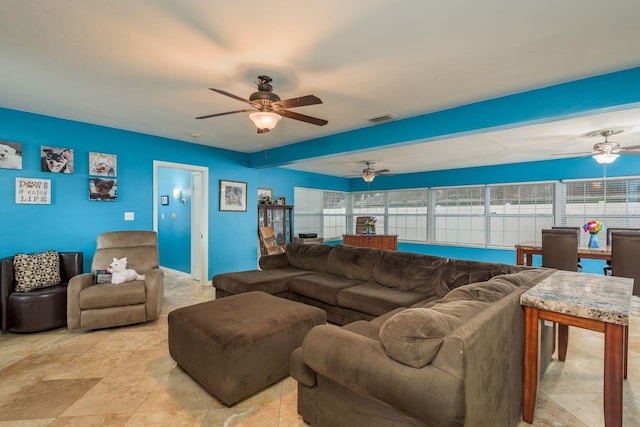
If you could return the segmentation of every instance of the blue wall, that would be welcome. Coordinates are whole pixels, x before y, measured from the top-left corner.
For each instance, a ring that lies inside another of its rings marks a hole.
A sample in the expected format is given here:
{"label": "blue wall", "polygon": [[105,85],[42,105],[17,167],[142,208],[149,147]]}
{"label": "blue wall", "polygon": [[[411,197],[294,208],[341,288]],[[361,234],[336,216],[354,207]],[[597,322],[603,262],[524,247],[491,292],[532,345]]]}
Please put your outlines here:
{"label": "blue wall", "polygon": [[[85,271],[89,271],[97,235],[105,231],[124,230],[153,230],[153,204],[160,202],[153,200],[153,160],[195,165],[209,168],[209,276],[222,272],[252,269],[257,265],[256,233],[257,221],[257,200],[253,203],[249,200],[247,212],[219,212],[219,179],[248,182],[248,196],[257,195],[257,187],[269,187],[293,201],[293,185],[346,191],[349,187],[349,180],[286,170],[258,170],[246,167],[247,158],[246,154],[84,123],[0,108],[0,140],[19,142],[23,145],[23,170],[0,169],[0,219],[3,224],[3,233],[0,237],[0,258],[20,252],[33,252],[51,249],[62,251],[82,251],[85,255]],[[90,151],[114,154],[118,156],[118,200],[114,202],[88,201],[88,155]],[[24,205],[15,203],[15,177],[52,179],[52,205]],[[74,149],[75,169],[74,174],[56,174],[40,171],[40,149],[42,145]],[[135,212],[135,221],[124,221],[124,212]]]}
{"label": "blue wall", "polygon": [[[0,108],[0,139],[23,143],[23,170],[0,169],[0,217],[5,231],[0,238],[0,257],[20,252],[31,252],[49,249],[83,251],[85,255],[85,271],[89,269],[97,235],[103,231],[153,229],[153,191],[153,160],[209,167],[209,274],[255,268],[257,262],[256,233],[257,203],[252,203],[251,195],[256,195],[258,187],[274,188],[274,196],[285,196],[292,205],[294,186],[342,191],[355,191],[510,182],[521,182],[554,179],[602,177],[603,169],[590,158],[560,160],[380,177],[368,186],[359,178],[350,180],[287,170],[272,167],[303,158],[326,155],[347,148],[354,149],[439,139],[452,135],[521,125],[638,106],[640,102],[640,67],[480,102],[443,111],[330,136],[270,150],[266,160],[261,152],[246,154],[115,129]],[[118,200],[114,202],[88,201],[88,151],[111,153],[118,156]],[[461,248],[427,245],[402,244],[400,249],[446,256],[508,262],[515,259],[515,251],[475,248]],[[52,179],[52,205],[15,205],[15,177]],[[75,150],[75,174],[65,175],[40,172],[39,153],[41,145],[71,148]],[[247,182],[249,199],[247,212],[219,212],[218,183],[221,179]],[[640,156],[623,156],[606,169],[609,177],[640,174]],[[135,212],[135,221],[124,221],[124,212]],[[599,270],[586,261],[585,270]]]}
{"label": "blue wall", "polygon": [[[169,205],[161,205],[160,200],[156,201],[158,205],[158,237],[160,264],[165,267],[191,274],[191,210],[192,206],[191,183],[191,171],[159,167],[157,176],[158,184],[158,195],[168,195]],[[177,201],[173,196],[173,188],[180,188],[182,196]]]}

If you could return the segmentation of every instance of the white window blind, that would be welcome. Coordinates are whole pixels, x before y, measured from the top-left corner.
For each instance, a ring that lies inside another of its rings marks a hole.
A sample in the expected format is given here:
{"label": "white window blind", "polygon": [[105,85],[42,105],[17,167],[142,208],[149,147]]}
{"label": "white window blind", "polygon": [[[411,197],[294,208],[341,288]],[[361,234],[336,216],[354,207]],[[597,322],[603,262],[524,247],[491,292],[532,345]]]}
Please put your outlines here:
{"label": "white window blind", "polygon": [[388,204],[387,217],[386,221],[388,234],[397,234],[399,239],[404,241],[427,242],[427,227],[428,199],[429,189],[418,189],[416,190],[400,190],[388,192]]}
{"label": "white window blind", "polygon": [[531,241],[537,241],[542,229],[551,227],[554,223],[554,183],[543,183],[496,185],[489,186],[489,207],[488,246],[494,246],[513,247],[516,243]]}
{"label": "white window blind", "polygon": [[434,239],[436,243],[485,245],[485,186],[480,186],[470,187],[439,188],[434,190],[435,200],[435,234]]}

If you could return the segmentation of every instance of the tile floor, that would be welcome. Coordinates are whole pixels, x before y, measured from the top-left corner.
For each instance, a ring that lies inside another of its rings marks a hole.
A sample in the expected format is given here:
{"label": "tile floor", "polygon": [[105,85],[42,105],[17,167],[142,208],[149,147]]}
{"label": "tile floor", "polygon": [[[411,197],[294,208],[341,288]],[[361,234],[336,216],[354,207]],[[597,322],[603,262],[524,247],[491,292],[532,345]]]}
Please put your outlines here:
{"label": "tile floor", "polygon": [[[255,426],[265,427],[305,426],[296,410],[296,382],[288,378],[229,409],[212,397],[178,368],[168,353],[167,340],[167,314],[174,309],[215,298],[212,286],[202,287],[186,278],[168,273],[165,278],[165,299],[160,319],[152,323],[92,332],[69,332],[64,328],[48,332],[22,335],[10,333],[0,335],[0,427],[47,426]],[[567,361],[563,363],[554,360],[541,384],[534,426],[602,426],[602,356],[603,340],[601,334],[571,328]],[[635,298],[630,333],[629,377],[624,386],[625,426],[640,425],[640,302]],[[518,427],[529,426],[522,421]]]}

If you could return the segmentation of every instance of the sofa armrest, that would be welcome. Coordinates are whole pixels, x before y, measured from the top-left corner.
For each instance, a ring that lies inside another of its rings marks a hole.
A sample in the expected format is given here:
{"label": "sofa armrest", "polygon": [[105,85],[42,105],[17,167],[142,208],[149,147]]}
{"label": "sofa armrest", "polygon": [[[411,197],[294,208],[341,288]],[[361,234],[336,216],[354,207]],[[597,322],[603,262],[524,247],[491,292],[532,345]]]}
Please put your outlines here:
{"label": "sofa armrest", "polygon": [[164,286],[163,282],[164,276],[164,272],[159,268],[153,268],[145,273],[146,303],[145,301],[146,315],[146,320],[148,321],[157,319],[159,315],[161,306],[164,298]]}
{"label": "sofa armrest", "polygon": [[79,303],[80,293],[81,291],[94,283],[94,273],[83,273],[74,276],[70,279],[67,288],[67,325],[69,330],[80,329],[80,318],[81,312]]}
{"label": "sofa armrest", "polygon": [[454,425],[453,420],[458,420],[461,426],[464,421],[464,399],[455,397],[464,394],[464,385],[462,379],[429,365],[418,369],[399,363],[387,356],[381,342],[331,325],[315,326],[305,337],[302,348],[303,362],[319,375],[326,377],[358,393],[381,401],[419,420],[431,419],[434,425]]}
{"label": "sofa armrest", "polygon": [[59,252],[60,258],[60,270],[61,278],[63,283],[69,282],[70,279],[74,276],[83,273],[83,252]]}
{"label": "sofa armrest", "polygon": [[9,294],[13,291],[14,281],[13,257],[7,257],[0,260],[0,318],[1,316],[0,325],[0,330],[5,331],[8,329],[8,300]]}
{"label": "sofa armrest", "polygon": [[299,347],[292,352],[290,360],[290,376],[300,383],[308,387],[312,387],[316,385],[316,376],[315,372],[305,364],[302,355],[302,347]]}
{"label": "sofa armrest", "polygon": [[290,266],[289,261],[285,253],[281,254],[277,254],[273,255],[263,256],[259,258],[259,265],[262,270],[268,270],[272,269],[285,268]]}

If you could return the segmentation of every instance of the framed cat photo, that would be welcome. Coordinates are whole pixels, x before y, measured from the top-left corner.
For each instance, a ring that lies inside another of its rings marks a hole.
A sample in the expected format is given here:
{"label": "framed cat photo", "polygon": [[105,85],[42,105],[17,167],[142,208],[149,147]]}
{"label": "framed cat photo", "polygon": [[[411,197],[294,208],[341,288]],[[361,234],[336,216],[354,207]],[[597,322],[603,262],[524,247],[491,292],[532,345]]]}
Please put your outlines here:
{"label": "framed cat photo", "polygon": [[89,200],[96,201],[117,201],[117,179],[105,178],[89,178]]}

